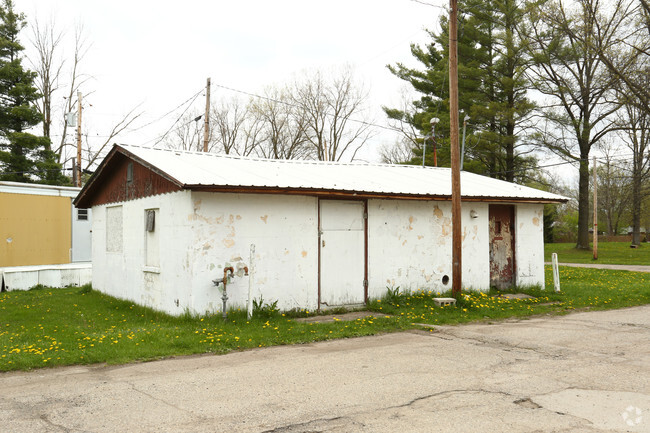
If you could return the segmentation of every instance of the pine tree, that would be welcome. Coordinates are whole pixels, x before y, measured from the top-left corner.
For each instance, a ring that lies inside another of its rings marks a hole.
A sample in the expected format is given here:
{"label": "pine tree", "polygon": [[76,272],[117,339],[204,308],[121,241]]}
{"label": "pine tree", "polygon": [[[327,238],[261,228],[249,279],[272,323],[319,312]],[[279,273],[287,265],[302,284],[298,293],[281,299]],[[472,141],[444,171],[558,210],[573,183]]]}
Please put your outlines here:
{"label": "pine tree", "polygon": [[[535,166],[534,158],[524,156],[517,148],[522,144],[518,137],[521,124],[534,107],[525,96],[526,84],[523,74],[526,60],[522,47],[526,43],[519,38],[515,28],[523,12],[514,0],[459,0],[458,45],[459,107],[462,112],[460,118],[470,115],[464,169],[511,181],[527,181],[525,170]],[[411,84],[422,96],[414,104],[418,112],[407,119],[400,110],[385,109],[388,117],[413,124],[426,136],[431,132],[428,121],[432,116],[442,119],[435,130],[442,132],[449,129],[448,46],[448,18],[443,15],[440,22],[441,32],[437,34],[430,32],[433,42],[424,48],[412,44],[411,53],[424,66],[425,70],[408,68],[400,64],[388,67],[392,73]],[[449,142],[436,133],[439,150],[439,165],[449,165]],[[416,158],[421,162],[421,152],[416,151]],[[430,162],[428,147],[425,161]]]}
{"label": "pine tree", "polygon": [[56,158],[50,147],[50,139],[43,137],[38,137],[26,131],[42,121],[35,104],[40,96],[34,84],[36,74],[23,68],[22,61],[24,48],[18,40],[19,33],[26,24],[24,15],[15,12],[12,0],[5,0],[0,6],[0,179],[21,182],[38,182],[52,184],[65,184],[70,182],[61,172],[61,166],[56,163]]}

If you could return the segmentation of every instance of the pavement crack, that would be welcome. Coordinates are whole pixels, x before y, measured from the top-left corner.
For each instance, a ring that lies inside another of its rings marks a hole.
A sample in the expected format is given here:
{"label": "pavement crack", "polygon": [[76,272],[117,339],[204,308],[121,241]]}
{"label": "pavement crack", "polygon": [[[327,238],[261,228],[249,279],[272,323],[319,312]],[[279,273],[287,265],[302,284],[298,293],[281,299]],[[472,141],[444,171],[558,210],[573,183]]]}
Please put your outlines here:
{"label": "pavement crack", "polygon": [[310,427],[310,426],[314,426],[319,423],[327,423],[344,419],[344,417],[339,416],[331,418],[320,418],[304,422],[291,424],[269,430],[265,430],[260,433],[288,433],[292,432],[311,433],[320,433],[325,430],[313,429],[306,429]]}
{"label": "pavement crack", "polygon": [[[446,331],[441,331],[455,339],[468,341],[472,344],[485,346],[499,349],[505,351],[509,351],[508,349],[517,350],[523,352],[532,352],[545,357],[555,359],[562,359],[567,357],[567,350],[563,349],[559,350],[553,350],[557,353],[553,353],[547,348],[539,346],[524,346],[523,343],[515,343],[509,342],[496,338],[489,338],[478,336],[458,335],[452,332],[445,330]],[[437,338],[441,338],[438,334]]]}
{"label": "pavement crack", "polygon": [[[46,414],[40,414],[39,417],[41,420],[50,426],[63,431],[64,432],[68,433],[72,430],[60,424],[57,424],[50,420]],[[48,427],[48,431],[52,431],[49,429]]]}
{"label": "pavement crack", "polygon": [[514,404],[530,409],[538,409],[543,407],[529,398],[522,398],[514,401]]}
{"label": "pavement crack", "polygon": [[483,389],[457,389],[455,390],[449,390],[418,397],[404,404],[386,407],[385,410],[392,409],[402,408],[411,406],[416,403],[420,401],[436,397],[444,396],[450,394],[476,393],[499,394],[511,397],[513,395],[503,391],[491,391]]}
{"label": "pavement crack", "polygon": [[169,402],[164,399],[155,396],[151,394],[136,387],[136,385],[130,382],[124,382],[130,386],[132,390],[145,396],[151,399],[159,402],[169,407],[188,414],[201,420],[205,420],[208,419],[201,415],[180,407]]}

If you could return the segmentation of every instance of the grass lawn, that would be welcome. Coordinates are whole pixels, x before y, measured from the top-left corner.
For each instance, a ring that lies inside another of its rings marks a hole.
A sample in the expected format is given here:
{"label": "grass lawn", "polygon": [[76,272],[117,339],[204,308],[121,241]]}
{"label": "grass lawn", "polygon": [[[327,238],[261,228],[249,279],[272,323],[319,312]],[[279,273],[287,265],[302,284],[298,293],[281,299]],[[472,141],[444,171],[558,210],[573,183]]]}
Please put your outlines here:
{"label": "grass lawn", "polygon": [[615,264],[644,265],[650,265],[650,244],[646,243],[642,243],[640,247],[635,249],[630,248],[630,243],[626,242],[598,242],[598,260],[593,260],[593,254],[591,249],[587,250],[577,250],[574,243],[557,243],[545,244],[545,261],[550,262],[552,252],[558,253],[558,261],[561,263],[592,263]]}
{"label": "grass lawn", "polygon": [[[279,314],[247,321],[243,312],[232,312],[225,323],[219,315],[196,317],[173,317],[83,288],[49,289],[0,293],[0,371],[67,365],[105,362],[112,364],[155,359],[170,356],[203,353],[220,353],[258,347],[352,337],[413,328],[413,323],[448,324],[550,313],[559,314],[576,309],[609,309],[650,303],[650,273],[640,273],[562,267],[560,271],[563,292],[558,294],[552,292],[552,276],[547,268],[547,290],[532,289],[525,292],[539,297],[531,300],[507,300],[473,292],[466,294],[456,307],[434,307],[433,299],[437,294],[423,291],[412,294],[394,294],[370,303],[368,317],[349,322],[339,321],[332,323],[303,323]],[[372,318],[372,311],[394,314],[389,318]]]}

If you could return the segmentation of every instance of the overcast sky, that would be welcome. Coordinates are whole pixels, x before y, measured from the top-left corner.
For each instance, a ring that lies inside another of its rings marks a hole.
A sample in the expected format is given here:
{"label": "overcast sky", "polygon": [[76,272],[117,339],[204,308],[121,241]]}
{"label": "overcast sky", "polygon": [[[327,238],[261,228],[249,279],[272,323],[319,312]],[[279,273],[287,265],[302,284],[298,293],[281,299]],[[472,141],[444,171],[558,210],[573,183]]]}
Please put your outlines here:
{"label": "overcast sky", "polygon": [[[259,94],[265,86],[286,82],[302,70],[352,65],[358,77],[369,89],[374,123],[386,124],[381,105],[397,106],[404,83],[390,74],[385,65],[399,61],[415,65],[409,50],[410,42],[422,43],[428,41],[425,29],[437,28],[439,15],[446,12],[442,0],[425,0],[432,5],[412,0],[330,0],[323,2],[290,0],[174,1],[113,0],[109,2],[72,0],[15,0],[16,9],[25,13],[30,24],[36,16],[42,22],[52,19],[58,28],[66,32],[66,55],[72,55],[75,22],[82,24],[92,45],[82,65],[82,71],[95,77],[80,90],[88,96],[84,105],[84,125],[92,134],[101,135],[130,109],[139,104],[145,114],[135,127],[157,119],[205,87],[206,77],[211,77],[212,83]],[[134,133],[121,136],[115,141],[133,144],[145,143],[163,134],[177,119],[179,112]],[[394,135],[378,129],[378,134],[370,143],[362,158],[377,161],[377,150],[381,144],[395,141]],[[212,91],[212,101],[235,96],[233,92],[215,86]],[[22,34],[22,42],[28,47],[32,32],[28,27]],[[195,102],[197,111],[206,103],[200,96]]]}

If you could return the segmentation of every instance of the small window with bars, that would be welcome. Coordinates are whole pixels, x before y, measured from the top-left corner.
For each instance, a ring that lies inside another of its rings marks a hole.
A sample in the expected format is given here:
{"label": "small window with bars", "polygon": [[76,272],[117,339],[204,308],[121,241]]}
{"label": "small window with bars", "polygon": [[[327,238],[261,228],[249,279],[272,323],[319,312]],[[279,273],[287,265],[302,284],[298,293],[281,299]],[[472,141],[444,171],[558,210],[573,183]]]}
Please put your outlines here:
{"label": "small window with bars", "polygon": [[77,220],[88,220],[88,209],[86,208],[78,208],[77,211]]}

